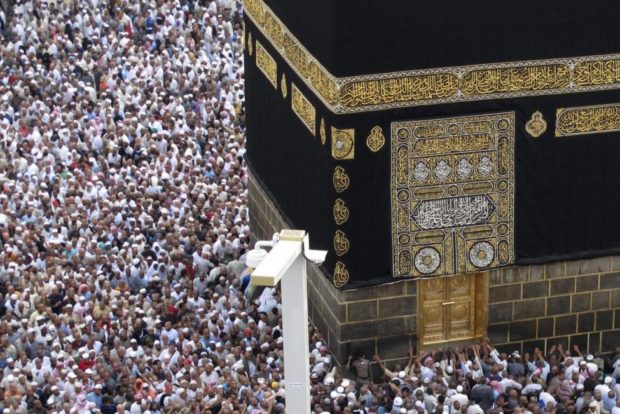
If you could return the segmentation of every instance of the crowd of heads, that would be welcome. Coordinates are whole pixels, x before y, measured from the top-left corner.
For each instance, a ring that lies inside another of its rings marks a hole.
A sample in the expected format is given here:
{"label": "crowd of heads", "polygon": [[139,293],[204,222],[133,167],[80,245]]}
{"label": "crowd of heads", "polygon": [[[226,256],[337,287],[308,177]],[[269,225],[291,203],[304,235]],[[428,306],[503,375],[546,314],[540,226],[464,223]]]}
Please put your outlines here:
{"label": "crowd of heads", "polygon": [[[0,11],[0,339],[0,412],[11,414],[163,414],[254,414],[295,413],[300,407],[285,407],[285,392],[281,303],[278,289],[254,289],[244,259],[250,240],[244,111],[243,12],[240,0],[13,0]],[[618,414],[620,350],[605,368],[599,359],[553,346],[545,356],[539,349],[531,355],[501,354],[487,341],[480,346],[452,349],[410,357],[407,366],[388,369],[377,355],[372,362],[362,354],[348,360],[347,369],[338,369],[319,333],[311,329],[310,382],[313,413],[522,414]],[[373,365],[380,367],[380,376],[373,378]],[[607,377],[601,374],[606,367],[614,373]]]}
{"label": "crowd of heads", "polygon": [[620,414],[620,347],[605,358],[595,354],[583,355],[576,344],[570,352],[561,345],[551,345],[546,353],[537,348],[523,356],[517,351],[509,353],[501,352],[486,338],[482,343],[471,346],[442,349],[414,355],[413,347],[409,349],[409,358],[406,364],[388,367],[377,354],[370,361],[362,351],[355,357],[350,356],[347,366],[352,372],[351,379],[342,378],[337,371],[323,372],[313,380],[312,392],[314,413],[321,414],[345,413],[362,414],[572,414]]}
{"label": "crowd of heads", "polygon": [[276,289],[252,290],[244,258],[250,238],[245,150],[243,30],[241,1],[231,0],[16,0],[2,3],[0,52],[0,413],[235,413],[282,412],[284,408],[282,337],[279,293]]}

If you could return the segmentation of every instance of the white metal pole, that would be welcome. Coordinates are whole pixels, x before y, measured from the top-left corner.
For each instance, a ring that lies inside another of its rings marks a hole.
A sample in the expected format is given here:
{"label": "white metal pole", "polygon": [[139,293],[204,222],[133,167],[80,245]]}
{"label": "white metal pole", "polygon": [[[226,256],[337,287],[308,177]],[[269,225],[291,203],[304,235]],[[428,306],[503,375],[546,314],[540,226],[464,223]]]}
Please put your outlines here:
{"label": "white metal pole", "polygon": [[284,372],[285,376],[286,404],[287,412],[291,413],[310,414],[311,410],[310,403],[309,354],[308,319],[307,280],[307,274],[306,261],[301,251],[281,279],[282,310],[284,341],[284,359],[285,363]]}

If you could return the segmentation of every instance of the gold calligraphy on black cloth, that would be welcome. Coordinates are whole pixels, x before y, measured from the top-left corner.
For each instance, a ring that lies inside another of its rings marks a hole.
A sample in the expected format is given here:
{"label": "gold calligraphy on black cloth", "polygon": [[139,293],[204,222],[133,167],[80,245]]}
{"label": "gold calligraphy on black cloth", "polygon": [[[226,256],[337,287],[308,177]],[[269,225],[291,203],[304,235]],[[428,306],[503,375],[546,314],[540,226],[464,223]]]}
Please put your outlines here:
{"label": "gold calligraphy on black cloth", "polygon": [[326,69],[301,43],[262,0],[245,0],[245,13],[289,65],[331,112],[339,114],[383,110],[393,108],[478,100],[557,94],[613,89],[620,89],[620,54],[501,63],[383,73],[337,78]]}
{"label": "gold calligraphy on black cloth", "polygon": [[558,108],[556,115],[556,129],[555,133],[556,137],[561,137],[600,133],[616,131],[620,131],[620,103],[582,107],[566,108]]}
{"label": "gold calligraphy on black cloth", "polygon": [[396,277],[449,275],[514,264],[514,238],[513,233],[515,116],[513,112],[418,121],[392,123],[392,172],[391,176],[393,272]]}

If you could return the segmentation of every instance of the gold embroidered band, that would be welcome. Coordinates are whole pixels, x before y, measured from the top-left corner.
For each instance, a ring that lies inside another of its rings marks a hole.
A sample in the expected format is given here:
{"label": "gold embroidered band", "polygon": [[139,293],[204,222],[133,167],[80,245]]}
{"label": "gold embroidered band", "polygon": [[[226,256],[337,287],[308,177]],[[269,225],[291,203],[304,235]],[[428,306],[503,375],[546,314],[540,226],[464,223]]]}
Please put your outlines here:
{"label": "gold embroidered band", "polygon": [[620,130],[620,103],[591,106],[567,108],[561,108],[557,109],[556,118],[556,129],[555,133],[556,137],[561,137],[609,132]]}
{"label": "gold embroidered band", "polygon": [[477,65],[406,71],[337,78],[333,75],[301,44],[263,0],[245,0],[245,13],[290,66],[331,112],[338,114],[385,110],[393,108],[457,102],[570,93],[620,88],[620,54]]}

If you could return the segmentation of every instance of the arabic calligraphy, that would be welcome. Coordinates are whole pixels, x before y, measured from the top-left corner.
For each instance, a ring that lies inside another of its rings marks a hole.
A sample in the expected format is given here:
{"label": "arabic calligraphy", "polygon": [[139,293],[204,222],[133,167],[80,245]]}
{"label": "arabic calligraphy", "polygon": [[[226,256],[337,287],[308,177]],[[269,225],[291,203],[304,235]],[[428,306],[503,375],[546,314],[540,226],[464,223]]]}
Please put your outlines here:
{"label": "arabic calligraphy", "polygon": [[616,131],[620,131],[620,103],[616,104],[602,105],[584,107],[564,108],[557,109],[556,122],[556,129],[555,133],[556,137],[561,137],[599,133]]}
{"label": "arabic calligraphy", "polygon": [[275,60],[266,50],[260,42],[256,41],[256,65],[267,78],[269,80],[273,87],[277,89],[277,65]]}
{"label": "arabic calligraphy", "polygon": [[334,171],[333,176],[333,184],[335,189],[338,193],[342,193],[344,191],[349,188],[350,183],[350,179],[344,168],[337,166]]}
{"label": "arabic calligraphy", "polygon": [[333,209],[333,214],[336,225],[341,225],[348,221],[349,217],[349,210],[345,203],[342,199],[338,198],[335,202]]}
{"label": "arabic calligraphy", "polygon": [[333,278],[333,283],[336,288],[340,288],[347,284],[349,280],[350,276],[345,264],[339,261],[335,266]]}
{"label": "arabic calligraphy", "polygon": [[382,148],[385,143],[385,137],[382,130],[381,126],[374,126],[371,132],[367,138],[366,143],[367,147],[373,152],[377,152]]}
{"label": "arabic calligraphy", "polygon": [[373,74],[337,78],[326,69],[301,43],[266,4],[264,0],[244,0],[245,13],[258,29],[269,41],[287,63],[327,107],[331,111],[338,114],[382,110],[400,107],[512,97],[558,94],[620,88],[620,55],[592,56],[517,62],[498,63]]}
{"label": "arabic calligraphy", "polygon": [[355,129],[340,129],[333,127],[331,128],[332,148],[332,157],[337,160],[354,159],[354,155]]}
{"label": "arabic calligraphy", "polygon": [[418,227],[424,230],[440,229],[461,226],[468,226],[486,223],[495,209],[493,202],[485,195],[458,197],[444,199],[423,201],[417,206],[412,215],[413,220]]}
{"label": "arabic calligraphy", "polygon": [[467,135],[444,138],[432,139],[421,139],[415,143],[414,148],[417,154],[422,155],[449,154],[452,153],[459,153],[465,151],[470,151],[489,150],[494,144],[494,138],[488,134],[476,134],[472,135]]}
{"label": "arabic calligraphy", "polygon": [[515,112],[502,113],[391,123],[392,138],[399,143],[392,146],[391,156],[392,240],[392,259],[394,276],[400,277],[448,275],[476,270],[481,267],[495,267],[511,264],[515,261],[513,228],[514,206],[514,162]]}
{"label": "arabic calligraphy", "polygon": [[542,113],[540,111],[536,111],[529,120],[526,124],[526,130],[532,137],[537,138],[541,136],[547,129],[547,123],[543,117]]}
{"label": "arabic calligraphy", "polygon": [[338,257],[345,255],[349,251],[350,247],[350,243],[345,233],[341,230],[337,230],[334,236],[333,243],[335,251]]}
{"label": "arabic calligraphy", "polygon": [[568,65],[558,64],[553,65],[532,66],[526,66],[507,68],[499,68],[475,70],[466,73],[461,80],[460,91],[467,96],[515,92],[538,91],[560,89],[564,89],[570,84],[571,74]]}
{"label": "arabic calligraphy", "polygon": [[316,121],[316,109],[300,91],[293,82],[291,85],[291,101],[292,109],[302,122],[306,126],[313,136],[315,135]]}

